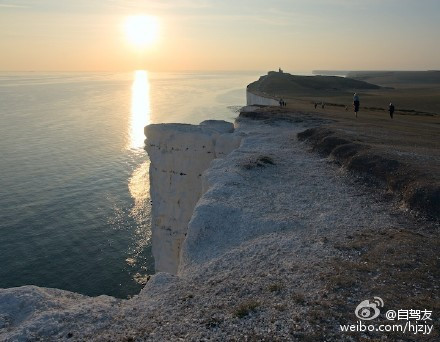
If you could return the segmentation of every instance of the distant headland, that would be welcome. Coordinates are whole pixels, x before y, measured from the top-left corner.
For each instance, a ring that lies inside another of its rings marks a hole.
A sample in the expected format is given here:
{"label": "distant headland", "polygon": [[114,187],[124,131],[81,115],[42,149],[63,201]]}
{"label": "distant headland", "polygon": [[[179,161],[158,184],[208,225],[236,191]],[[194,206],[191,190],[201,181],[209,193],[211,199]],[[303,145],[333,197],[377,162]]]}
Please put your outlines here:
{"label": "distant headland", "polygon": [[352,96],[355,91],[362,97],[361,106],[363,110],[377,110],[386,111],[389,103],[394,103],[399,113],[409,115],[440,115],[440,104],[438,100],[440,96],[440,72],[435,70],[427,71],[335,71],[315,70],[313,74],[320,74],[313,76],[300,76],[278,71],[269,71],[267,75],[262,76],[256,81],[248,85],[248,90],[254,93],[275,98],[282,98],[288,102],[298,102],[311,104],[324,102],[327,106],[350,107],[352,103]]}

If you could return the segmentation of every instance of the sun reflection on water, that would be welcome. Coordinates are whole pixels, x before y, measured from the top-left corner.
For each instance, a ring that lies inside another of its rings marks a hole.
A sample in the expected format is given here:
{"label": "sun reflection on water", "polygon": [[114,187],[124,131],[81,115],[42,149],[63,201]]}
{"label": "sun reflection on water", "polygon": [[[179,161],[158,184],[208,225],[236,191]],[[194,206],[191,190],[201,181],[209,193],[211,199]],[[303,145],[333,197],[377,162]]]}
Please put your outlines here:
{"label": "sun reflection on water", "polygon": [[[149,228],[150,217],[149,170],[149,161],[147,160],[136,167],[128,181],[128,185],[129,191],[134,203],[130,211],[130,216],[135,220],[137,228],[136,229],[133,243],[130,247],[126,260],[126,264],[134,271],[138,271],[133,275],[133,279],[140,284],[145,284],[147,275],[152,273],[147,267],[148,263],[148,256],[146,250],[151,243],[151,231]],[[145,137],[144,134],[144,127],[150,124],[151,109],[150,106],[150,85],[147,71],[143,70],[137,70],[134,74],[134,79],[131,90],[131,116],[129,132],[129,138],[128,148],[137,154],[145,154],[143,150]]]}
{"label": "sun reflection on water", "polygon": [[147,71],[143,70],[136,70],[134,76],[134,80],[132,85],[131,108],[130,140],[129,148],[136,149],[143,148],[145,139],[144,132],[144,127],[150,123],[151,110],[150,103],[150,85]]}
{"label": "sun reflection on water", "polygon": [[149,263],[148,259],[148,251],[146,251],[151,244],[151,229],[149,228],[150,218],[150,203],[149,170],[149,161],[145,161],[134,170],[128,182],[128,186],[130,194],[134,202],[130,211],[130,215],[136,223],[137,228],[134,232],[134,236],[133,243],[130,247],[125,261],[128,266],[134,270],[139,271],[133,275],[133,279],[140,284],[145,284],[147,277],[153,270],[148,268]]}

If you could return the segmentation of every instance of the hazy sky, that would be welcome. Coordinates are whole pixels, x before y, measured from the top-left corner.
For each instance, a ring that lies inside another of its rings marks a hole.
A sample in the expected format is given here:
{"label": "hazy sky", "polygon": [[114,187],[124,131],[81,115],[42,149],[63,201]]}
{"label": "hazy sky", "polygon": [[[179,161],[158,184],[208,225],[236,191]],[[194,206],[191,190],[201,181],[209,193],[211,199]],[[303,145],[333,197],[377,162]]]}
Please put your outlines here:
{"label": "hazy sky", "polygon": [[[207,0],[0,0],[0,70],[47,71],[52,70],[79,71],[148,69],[153,71],[200,70],[272,70],[279,66],[288,71],[304,71],[317,69],[440,69],[440,64],[440,0]],[[160,22],[159,38],[155,44],[143,50],[136,48],[128,42],[122,27],[125,17],[137,14],[156,15]]]}

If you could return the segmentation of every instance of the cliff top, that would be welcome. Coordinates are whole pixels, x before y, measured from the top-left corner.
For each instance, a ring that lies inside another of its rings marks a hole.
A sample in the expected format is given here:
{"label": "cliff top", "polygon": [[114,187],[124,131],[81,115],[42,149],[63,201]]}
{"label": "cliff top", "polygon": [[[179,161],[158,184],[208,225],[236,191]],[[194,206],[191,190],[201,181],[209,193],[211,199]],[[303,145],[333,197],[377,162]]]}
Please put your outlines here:
{"label": "cliff top", "polygon": [[429,71],[351,71],[347,73],[347,77],[368,82],[370,82],[386,86],[396,86],[405,84],[410,85],[416,86],[421,85],[440,85],[440,71],[431,70]]}

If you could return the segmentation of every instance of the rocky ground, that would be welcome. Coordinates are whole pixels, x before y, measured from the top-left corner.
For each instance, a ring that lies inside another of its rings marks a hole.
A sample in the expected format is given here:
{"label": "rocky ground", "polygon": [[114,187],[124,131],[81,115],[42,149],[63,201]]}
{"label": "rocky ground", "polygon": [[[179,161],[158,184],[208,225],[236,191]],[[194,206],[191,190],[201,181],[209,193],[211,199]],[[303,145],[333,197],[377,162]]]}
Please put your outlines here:
{"label": "rocky ground", "polygon": [[[90,298],[62,291],[28,287],[0,290],[0,339],[8,341],[48,340],[145,341],[316,341],[419,340],[434,341],[439,339],[439,292],[438,222],[414,213],[380,182],[374,185],[356,170],[350,170],[333,158],[320,155],[309,138],[314,134],[297,135],[307,129],[333,122],[304,113],[285,112],[278,115],[253,113],[238,121],[238,132],[244,136],[241,147],[222,159],[216,160],[203,176],[209,188],[196,207],[189,229],[179,277],[161,273],[153,276],[141,293],[129,300],[118,300],[107,297]],[[373,321],[375,325],[389,323],[382,314],[386,311],[404,309],[431,310],[434,329],[428,336],[410,333],[355,332],[341,333],[340,324],[356,324],[355,310],[360,301],[381,297],[385,304],[381,315]]]}

